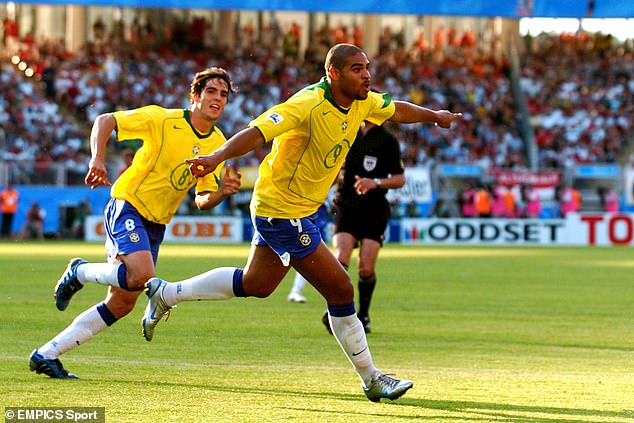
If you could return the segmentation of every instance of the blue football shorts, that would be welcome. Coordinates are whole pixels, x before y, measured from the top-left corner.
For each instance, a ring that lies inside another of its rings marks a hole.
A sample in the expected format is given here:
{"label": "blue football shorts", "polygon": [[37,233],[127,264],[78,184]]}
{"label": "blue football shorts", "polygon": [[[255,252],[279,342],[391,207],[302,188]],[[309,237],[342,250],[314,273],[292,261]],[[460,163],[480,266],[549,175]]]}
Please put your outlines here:
{"label": "blue football shorts", "polygon": [[328,226],[329,214],[328,207],[324,204],[322,204],[314,215],[314,221],[316,225],[319,229],[322,235],[322,239],[326,239],[326,234],[325,232]]}
{"label": "blue football shorts", "polygon": [[279,256],[284,266],[290,265],[290,258],[302,259],[314,251],[318,247],[322,240],[320,229],[317,224],[318,213],[306,217],[297,219],[289,219],[269,218],[257,216],[252,217],[252,221],[254,226],[254,235],[252,240],[252,244],[258,246],[268,246]]}
{"label": "blue football shorts", "polygon": [[152,222],[142,217],[132,205],[125,201],[111,198],[107,204],[104,211],[104,230],[106,234],[106,240],[105,244],[108,260],[112,262],[115,261],[118,255],[124,255],[139,251],[150,251],[153,258],[154,264],[156,264],[160,245],[163,240],[165,231],[165,225]]}

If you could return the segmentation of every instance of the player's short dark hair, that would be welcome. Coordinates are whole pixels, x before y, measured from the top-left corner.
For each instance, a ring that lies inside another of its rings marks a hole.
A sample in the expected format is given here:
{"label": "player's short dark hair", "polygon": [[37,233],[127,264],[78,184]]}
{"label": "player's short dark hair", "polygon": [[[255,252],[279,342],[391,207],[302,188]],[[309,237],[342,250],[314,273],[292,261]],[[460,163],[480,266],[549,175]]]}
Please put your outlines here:
{"label": "player's short dark hair", "polygon": [[191,83],[190,96],[190,101],[193,102],[194,94],[199,96],[206,85],[208,80],[216,78],[226,82],[230,93],[235,93],[235,86],[228,73],[225,69],[218,67],[211,67],[209,68],[197,73]]}
{"label": "player's short dark hair", "polygon": [[329,50],[326,56],[324,67],[327,75],[330,67],[340,70],[342,69],[347,59],[351,56],[359,54],[365,54],[365,52],[359,47],[352,44],[348,44],[342,43],[334,46]]}

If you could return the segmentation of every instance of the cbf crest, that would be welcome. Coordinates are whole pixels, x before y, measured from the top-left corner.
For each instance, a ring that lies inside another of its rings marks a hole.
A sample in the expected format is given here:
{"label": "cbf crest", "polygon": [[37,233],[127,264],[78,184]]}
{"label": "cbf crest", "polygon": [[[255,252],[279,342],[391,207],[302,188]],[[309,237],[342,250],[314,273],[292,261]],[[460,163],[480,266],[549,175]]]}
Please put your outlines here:
{"label": "cbf crest", "polygon": [[310,245],[312,241],[309,235],[305,233],[301,233],[299,237],[299,241],[302,246],[306,247]]}
{"label": "cbf crest", "polygon": [[365,155],[363,161],[363,167],[365,171],[369,172],[373,171],[376,167],[378,161],[377,157],[369,156]]}

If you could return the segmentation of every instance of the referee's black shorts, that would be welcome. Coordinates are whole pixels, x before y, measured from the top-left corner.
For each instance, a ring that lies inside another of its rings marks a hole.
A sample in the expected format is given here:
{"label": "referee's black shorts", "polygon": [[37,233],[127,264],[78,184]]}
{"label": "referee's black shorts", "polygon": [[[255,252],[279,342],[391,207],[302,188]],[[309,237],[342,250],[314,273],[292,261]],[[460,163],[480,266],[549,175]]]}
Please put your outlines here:
{"label": "referee's black shorts", "polygon": [[362,204],[356,205],[352,205],[342,204],[335,201],[333,206],[334,224],[333,234],[342,233],[348,233],[354,236],[357,240],[370,239],[374,240],[382,244],[384,240],[384,235],[390,216],[390,212],[389,203],[385,202],[370,206]]}

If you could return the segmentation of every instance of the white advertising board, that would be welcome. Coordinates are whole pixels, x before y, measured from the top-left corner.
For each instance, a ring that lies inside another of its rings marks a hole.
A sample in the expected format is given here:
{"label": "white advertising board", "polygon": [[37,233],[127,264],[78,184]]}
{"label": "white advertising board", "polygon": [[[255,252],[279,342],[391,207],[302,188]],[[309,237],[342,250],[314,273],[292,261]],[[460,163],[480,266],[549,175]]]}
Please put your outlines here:
{"label": "white advertising board", "polygon": [[[243,219],[239,217],[229,217],[178,216],[173,218],[166,228],[164,242],[201,243],[206,242],[220,243],[224,242],[227,243],[242,242],[243,238]],[[90,216],[86,218],[85,227],[85,240],[90,241],[105,241],[105,234],[103,226],[103,218],[100,216]]]}
{"label": "white advertising board", "polygon": [[634,245],[634,215],[628,214],[573,214],[561,219],[401,219],[401,242],[407,244],[442,244],[515,245],[553,245],[594,246]]}

